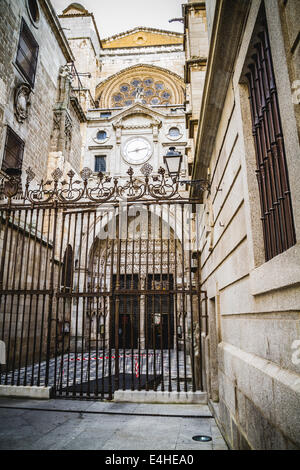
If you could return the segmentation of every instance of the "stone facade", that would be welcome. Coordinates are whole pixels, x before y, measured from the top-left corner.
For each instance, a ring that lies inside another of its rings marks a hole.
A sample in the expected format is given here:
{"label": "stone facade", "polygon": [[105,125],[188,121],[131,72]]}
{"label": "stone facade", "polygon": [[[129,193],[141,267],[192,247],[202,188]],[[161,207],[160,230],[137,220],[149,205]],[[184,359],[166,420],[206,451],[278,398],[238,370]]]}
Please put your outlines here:
{"label": "stone facade", "polygon": [[[24,152],[21,164],[23,185],[26,177],[26,170],[30,167],[35,177],[35,181],[53,179],[52,172],[58,167],[64,174],[72,169],[78,175],[81,165],[81,140],[80,126],[86,119],[80,104],[80,94],[74,91],[74,83],[73,70],[67,65],[75,60],[50,1],[41,1],[36,3],[37,11],[36,21],[34,21],[27,0],[21,0],[17,2],[3,1],[0,6],[1,23],[0,28],[1,41],[0,54],[0,158],[1,164],[5,151],[6,136],[9,128],[24,142]],[[1,212],[0,243],[1,258],[4,262],[1,277],[1,286],[7,289],[26,289],[42,288],[50,283],[50,268],[53,258],[52,237],[47,239],[48,226],[53,232],[52,215],[43,218],[40,212],[34,210],[15,212],[9,220],[10,226],[8,231],[8,213]],[[7,351],[10,367],[37,359],[39,350],[43,359],[46,353],[46,343],[48,298],[25,296],[10,296],[1,307],[0,317],[1,329],[5,339],[13,332],[7,344]],[[29,81],[16,62],[21,26],[25,22],[38,47],[37,66],[33,85]],[[57,283],[57,263],[56,261],[54,279]],[[1,176],[7,177],[6,172],[1,170]],[[3,258],[3,244],[6,248]]]}
{"label": "stone facade", "polygon": [[[300,235],[300,197],[298,180],[300,176],[299,127],[297,100],[297,84],[299,61],[296,51],[299,46],[299,21],[296,26],[298,2],[274,0],[267,1],[207,2],[208,30],[210,45],[204,91],[199,86],[202,102],[195,143],[195,157],[192,179],[211,177],[211,191],[203,194],[203,216],[201,226],[201,288],[207,291],[209,302],[209,334],[206,340],[207,385],[211,402],[228,443],[232,449],[299,449],[300,421],[300,368],[296,348],[300,338],[300,249],[299,242],[266,262],[260,208],[260,200],[256,175],[256,160],[248,88],[245,78],[248,60],[256,32],[263,19],[264,9],[270,40],[282,125],[297,241]],[[186,24],[193,19],[189,3],[186,9]],[[195,107],[198,113],[200,103],[195,99]]]}
{"label": "stone facade", "polygon": [[[93,15],[77,5],[72,5],[63,11],[60,20],[67,31],[67,35],[75,60],[76,68],[85,75],[89,72],[91,76],[82,76],[82,84],[86,87],[95,103],[88,106],[86,128],[84,134],[85,147],[82,156],[82,166],[87,166],[95,171],[95,156],[106,157],[106,173],[115,176],[125,176],[130,164],[124,158],[124,144],[133,137],[141,137],[147,140],[151,146],[151,155],[147,161],[156,172],[163,163],[163,156],[169,146],[176,146],[183,151],[187,143],[185,128],[184,97],[184,55],[182,34],[148,28],[139,27],[106,39],[100,39]],[[136,97],[136,85],[129,85],[135,80],[143,81],[147,79],[151,81],[143,87],[141,100]],[[187,162],[183,161],[182,174],[187,173]],[[96,139],[99,132],[107,133],[102,140]],[[128,84],[129,89],[121,93],[120,86]],[[114,97],[120,94],[123,101],[115,101]],[[173,127],[177,133],[174,137],[169,132]],[[151,103],[151,96],[156,97],[157,103]],[[161,82],[161,92],[154,87]],[[138,172],[142,165],[134,165]],[[149,94],[149,100],[144,93]]]}
{"label": "stone facade", "polygon": [[[208,335],[203,334],[206,371],[204,379],[212,407],[230,447],[234,449],[299,449],[299,426],[300,378],[298,345],[300,340],[300,238],[299,82],[299,6],[297,0],[274,0],[187,2],[183,7],[185,30],[183,34],[141,27],[101,40],[93,15],[80,5],[72,4],[62,12],[59,23],[49,1],[39,0],[39,22],[32,22],[27,1],[13,2],[3,0],[0,7],[2,35],[0,81],[1,159],[4,151],[7,125],[25,142],[22,170],[32,167],[38,179],[49,177],[58,166],[65,175],[71,168],[77,175],[83,167],[91,167],[93,179],[98,172],[97,157],[108,176],[126,178],[129,167],[141,178],[144,163],[151,165],[154,175],[163,164],[163,156],[172,145],[184,154],[181,176],[191,175],[193,180],[210,180],[210,189],[200,194],[196,185],[191,188],[191,197],[199,196],[202,202],[200,227],[194,229],[200,236],[199,262],[201,269],[201,288],[208,296]],[[253,129],[246,75],[257,32],[265,14],[270,39],[283,133],[293,212],[296,240],[288,249],[265,261],[264,235],[262,227]],[[39,45],[38,63],[33,92],[15,63],[22,17]],[[62,231],[63,244],[52,254],[52,246],[41,243],[40,256],[45,260],[42,273],[47,286],[50,281],[46,267],[50,259],[54,259],[53,282],[57,286],[59,260],[66,249],[68,234]],[[28,296],[19,307],[28,317],[16,317],[15,306],[11,305],[13,331],[17,323],[17,352],[24,325],[28,335],[28,359],[34,355],[29,319],[31,304]],[[16,220],[6,259],[21,256],[17,241],[23,221]],[[148,150],[141,162],[130,157],[127,146],[139,138]],[[29,270],[34,271],[29,246],[35,230],[32,226],[22,232]],[[73,247],[77,263],[73,273],[77,284],[84,270],[77,246],[82,244],[78,234]],[[72,335],[75,315],[70,301],[67,314]],[[41,242],[49,227],[51,234],[54,228],[50,218],[39,234]],[[88,236],[97,230],[95,225],[87,235],[86,254],[94,251]],[[42,318],[36,317],[37,329],[42,332]],[[56,225],[59,233],[63,223],[59,217]],[[74,62],[78,73],[66,63]],[[32,279],[34,286],[38,281],[38,272]],[[13,277],[7,276],[7,286],[13,282]],[[16,263],[14,270],[22,272],[22,268]],[[8,225],[7,219],[2,217],[2,226]],[[6,236],[1,230],[1,245]]]}
{"label": "stone facade", "polygon": [[[1,2],[1,35],[3,39],[0,50],[1,58],[0,96],[1,130],[1,161],[3,157],[7,125],[25,142],[22,167],[23,171],[30,166],[34,171],[38,179],[45,178],[48,171],[49,152],[53,150],[52,138],[54,117],[53,108],[58,105],[57,94],[60,67],[73,61],[73,56],[65,37],[59,29],[59,23],[50,3],[46,1],[38,2],[39,20],[33,23],[30,13],[27,0],[23,0],[19,2],[11,2],[5,1]],[[28,83],[16,63],[16,58],[22,17],[38,44],[38,59],[34,85],[32,91],[30,87],[30,104],[27,108],[25,117],[21,119],[16,110],[16,90]],[[80,171],[80,155],[65,158],[70,161],[75,171]],[[78,147],[78,142],[75,137],[74,141],[70,145],[70,153],[75,152]],[[78,124],[79,120],[77,116],[73,116],[72,121],[74,125],[74,130],[78,132]],[[70,108],[70,115],[74,112]],[[64,155],[65,150],[61,150]]]}

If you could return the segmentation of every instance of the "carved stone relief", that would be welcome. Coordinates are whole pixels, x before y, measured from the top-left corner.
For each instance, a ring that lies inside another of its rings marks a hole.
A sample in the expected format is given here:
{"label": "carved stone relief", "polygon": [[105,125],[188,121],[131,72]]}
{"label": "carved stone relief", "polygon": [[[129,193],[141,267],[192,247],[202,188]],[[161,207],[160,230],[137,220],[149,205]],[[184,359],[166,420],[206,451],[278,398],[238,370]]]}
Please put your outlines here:
{"label": "carved stone relief", "polygon": [[31,88],[28,84],[24,83],[16,87],[14,101],[15,111],[15,115],[18,122],[23,123],[28,116],[28,109],[31,103],[30,100]]}

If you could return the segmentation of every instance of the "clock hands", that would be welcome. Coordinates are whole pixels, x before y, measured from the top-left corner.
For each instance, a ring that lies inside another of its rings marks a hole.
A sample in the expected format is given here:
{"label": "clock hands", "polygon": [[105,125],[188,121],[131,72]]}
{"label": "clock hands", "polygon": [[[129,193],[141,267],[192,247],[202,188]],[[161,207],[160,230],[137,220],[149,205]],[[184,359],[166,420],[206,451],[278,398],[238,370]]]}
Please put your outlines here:
{"label": "clock hands", "polygon": [[128,152],[128,153],[137,152],[141,150],[148,149],[148,147],[145,147],[141,148],[137,148],[133,150],[129,151]]}

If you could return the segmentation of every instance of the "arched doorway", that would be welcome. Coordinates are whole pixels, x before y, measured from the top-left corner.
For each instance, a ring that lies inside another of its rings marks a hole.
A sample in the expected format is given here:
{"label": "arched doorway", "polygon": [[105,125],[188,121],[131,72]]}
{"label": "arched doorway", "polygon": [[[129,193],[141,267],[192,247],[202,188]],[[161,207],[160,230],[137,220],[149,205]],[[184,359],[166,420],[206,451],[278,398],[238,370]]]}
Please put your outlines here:
{"label": "arched doorway", "polygon": [[[91,330],[93,334],[92,341],[98,340],[103,344],[101,333],[104,329],[102,325],[106,324],[106,346],[111,348],[132,349],[155,349],[165,350],[174,349],[175,343],[175,310],[178,314],[181,308],[179,297],[175,298],[174,291],[175,277],[182,277],[182,248],[180,240],[176,239],[174,229],[160,215],[147,211],[145,219],[138,210],[136,216],[128,216],[128,223],[126,229],[126,237],[116,240],[97,236],[92,245],[90,250],[89,285],[96,290],[106,291],[110,294],[100,300],[95,298],[87,313],[93,323]],[[102,228],[104,233],[108,232],[107,224]],[[117,216],[116,225],[120,224]],[[100,326],[96,327],[97,320]],[[96,320],[96,310],[98,315]]]}

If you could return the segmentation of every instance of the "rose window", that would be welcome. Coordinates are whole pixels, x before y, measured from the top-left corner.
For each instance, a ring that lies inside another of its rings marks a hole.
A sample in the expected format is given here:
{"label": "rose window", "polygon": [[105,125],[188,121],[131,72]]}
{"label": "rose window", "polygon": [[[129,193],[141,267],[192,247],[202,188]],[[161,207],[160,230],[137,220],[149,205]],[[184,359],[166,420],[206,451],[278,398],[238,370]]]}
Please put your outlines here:
{"label": "rose window", "polygon": [[161,81],[156,81],[148,76],[144,78],[135,78],[130,81],[130,83],[122,83],[112,96],[112,107],[116,108],[120,108],[132,105],[136,101],[148,105],[166,105],[170,104],[172,97],[172,92],[168,89],[166,84]]}

